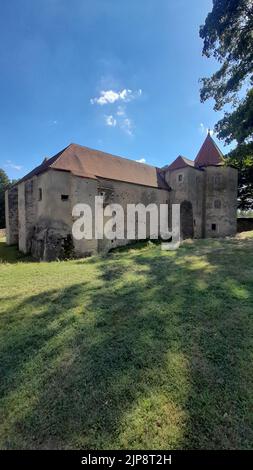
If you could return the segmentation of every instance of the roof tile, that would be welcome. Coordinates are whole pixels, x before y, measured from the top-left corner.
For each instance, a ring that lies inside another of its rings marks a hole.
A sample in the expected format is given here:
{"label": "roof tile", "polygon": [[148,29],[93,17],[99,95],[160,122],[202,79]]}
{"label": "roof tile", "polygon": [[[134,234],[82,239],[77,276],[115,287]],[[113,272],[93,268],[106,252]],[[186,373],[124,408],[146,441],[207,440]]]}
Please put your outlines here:
{"label": "roof tile", "polygon": [[63,170],[68,171],[77,176],[96,179],[99,178],[109,179],[132,183],[162,189],[168,189],[168,186],[160,169],[152,166],[124,158],[115,156],[98,150],[95,150],[75,144],[71,144],[54,156],[45,161],[23,178],[18,183],[40,174],[51,168],[57,170]]}
{"label": "roof tile", "polygon": [[210,166],[215,165],[213,166],[223,165],[224,163],[223,155],[222,154],[218,147],[210,135],[211,134],[208,134],[202,146],[195,159],[195,166],[200,167],[206,166]]}

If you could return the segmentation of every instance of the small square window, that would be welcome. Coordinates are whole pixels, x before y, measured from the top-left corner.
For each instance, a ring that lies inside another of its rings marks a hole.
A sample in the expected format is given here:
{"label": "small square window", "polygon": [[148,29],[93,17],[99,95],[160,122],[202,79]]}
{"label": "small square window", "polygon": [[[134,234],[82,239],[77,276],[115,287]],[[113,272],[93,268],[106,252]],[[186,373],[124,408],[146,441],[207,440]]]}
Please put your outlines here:
{"label": "small square window", "polygon": [[212,231],[216,231],[216,224],[214,223],[211,225]]}
{"label": "small square window", "polygon": [[42,199],[42,188],[39,188],[38,191],[38,201],[41,201]]}
{"label": "small square window", "polygon": [[65,201],[69,199],[69,195],[62,194],[61,196],[61,200]]}
{"label": "small square window", "polygon": [[184,175],[180,174],[178,176],[178,181],[181,182],[183,181],[183,176]]}

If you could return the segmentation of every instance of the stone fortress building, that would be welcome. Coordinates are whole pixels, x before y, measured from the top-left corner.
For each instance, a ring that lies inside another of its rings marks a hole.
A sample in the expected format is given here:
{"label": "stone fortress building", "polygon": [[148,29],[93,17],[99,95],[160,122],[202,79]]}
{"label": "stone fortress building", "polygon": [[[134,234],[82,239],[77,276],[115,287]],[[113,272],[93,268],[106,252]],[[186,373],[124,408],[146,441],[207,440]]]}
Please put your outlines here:
{"label": "stone fortress building", "polygon": [[173,203],[181,203],[181,238],[201,238],[233,236],[236,232],[237,186],[237,170],[224,164],[223,156],[209,133],[194,161],[180,156],[172,163],[160,169],[152,166],[112,155],[75,144],[71,144],[54,156],[44,160],[41,164],[6,191],[6,235],[8,244],[17,244],[20,251],[32,254],[36,259],[50,260],[72,256],[81,257],[100,252],[105,252],[117,246],[129,243],[128,239],[120,240],[97,239],[87,240],[75,240],[72,236],[72,227],[74,220],[72,216],[72,207],[78,203],[87,203],[94,209],[96,195],[102,195],[104,199],[104,207],[111,203],[120,203],[125,212],[127,204],[168,204],[170,209]]}

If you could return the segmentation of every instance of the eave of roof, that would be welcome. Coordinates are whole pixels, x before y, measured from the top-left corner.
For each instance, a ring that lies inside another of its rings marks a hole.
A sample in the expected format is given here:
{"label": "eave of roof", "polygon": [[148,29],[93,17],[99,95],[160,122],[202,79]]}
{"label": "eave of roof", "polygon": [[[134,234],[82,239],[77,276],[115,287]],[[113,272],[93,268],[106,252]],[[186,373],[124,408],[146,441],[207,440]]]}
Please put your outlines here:
{"label": "eave of roof", "polygon": [[97,179],[102,178],[136,184],[161,189],[169,189],[164,177],[163,172],[158,168],[121,157],[116,156],[97,150],[95,150],[75,144],[71,144],[52,157],[45,161],[17,182],[18,184],[42,173],[50,169],[68,171],[75,175],[80,177]]}

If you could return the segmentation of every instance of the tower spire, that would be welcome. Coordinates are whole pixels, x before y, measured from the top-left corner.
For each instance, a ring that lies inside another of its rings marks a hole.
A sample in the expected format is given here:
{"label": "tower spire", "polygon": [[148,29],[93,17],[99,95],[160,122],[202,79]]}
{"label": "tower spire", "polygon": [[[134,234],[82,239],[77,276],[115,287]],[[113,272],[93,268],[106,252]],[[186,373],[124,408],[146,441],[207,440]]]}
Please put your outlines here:
{"label": "tower spire", "polygon": [[211,131],[212,130],[208,129],[208,134],[195,160],[195,166],[201,167],[206,166],[212,165],[216,166],[219,165],[224,164],[223,157],[223,155],[214,141],[211,136]]}

